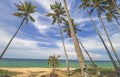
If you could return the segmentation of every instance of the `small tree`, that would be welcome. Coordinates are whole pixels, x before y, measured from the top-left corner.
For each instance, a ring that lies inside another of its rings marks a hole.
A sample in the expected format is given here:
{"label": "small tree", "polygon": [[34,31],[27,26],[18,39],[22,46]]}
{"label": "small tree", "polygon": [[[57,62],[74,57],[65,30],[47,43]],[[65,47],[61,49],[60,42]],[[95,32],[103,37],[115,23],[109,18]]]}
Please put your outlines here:
{"label": "small tree", "polygon": [[52,77],[56,77],[54,76],[55,74],[55,68],[60,66],[59,59],[60,55],[55,56],[55,53],[53,56],[49,56],[48,62],[49,63],[47,64],[53,68],[52,73]]}

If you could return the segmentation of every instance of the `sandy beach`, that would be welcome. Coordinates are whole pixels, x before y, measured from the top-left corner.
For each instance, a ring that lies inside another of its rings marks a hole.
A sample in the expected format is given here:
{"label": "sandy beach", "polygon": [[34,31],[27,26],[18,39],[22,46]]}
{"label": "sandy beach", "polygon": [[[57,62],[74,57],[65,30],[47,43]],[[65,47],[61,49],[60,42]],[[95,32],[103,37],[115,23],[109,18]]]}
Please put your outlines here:
{"label": "sandy beach", "polygon": [[[16,72],[21,73],[16,75],[10,76],[11,77],[50,77],[51,71],[52,73],[52,68],[36,68],[38,67],[34,68],[12,68],[0,67],[0,70],[8,70],[10,72]],[[55,74],[56,73],[58,76],[55,77],[67,77],[66,74],[65,70],[67,69],[65,68],[56,68]],[[75,68],[70,68],[71,72],[71,76],[68,77],[81,77],[81,73],[79,71],[75,71],[78,73],[73,72],[77,69]],[[100,75],[102,76],[98,76],[101,77],[117,77],[115,73],[113,72],[109,72],[105,73],[105,72]],[[90,77],[98,77],[96,74],[91,74]]]}
{"label": "sandy beach", "polygon": [[[52,69],[53,68],[10,68],[0,67],[1,70],[7,70],[11,72],[18,72],[22,73],[16,76],[19,77],[30,77],[28,76],[32,77],[31,74],[37,75],[33,77],[42,77],[43,75],[47,75],[51,73]],[[57,68],[57,70],[62,70],[63,71],[67,69],[65,68]],[[70,68],[70,70],[75,70],[75,68]],[[13,75],[13,77],[14,77],[14,76]]]}

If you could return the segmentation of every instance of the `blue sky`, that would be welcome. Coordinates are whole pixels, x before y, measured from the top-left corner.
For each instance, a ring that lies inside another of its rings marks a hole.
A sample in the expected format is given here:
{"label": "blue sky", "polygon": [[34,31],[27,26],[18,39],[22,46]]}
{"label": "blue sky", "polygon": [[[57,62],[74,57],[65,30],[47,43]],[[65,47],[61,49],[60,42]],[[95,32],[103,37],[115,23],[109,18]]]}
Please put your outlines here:
{"label": "blue sky", "polygon": [[[65,59],[65,55],[64,54],[60,36],[58,29],[57,24],[53,25],[51,23],[52,19],[45,16],[48,12],[52,12],[49,5],[54,3],[55,0],[4,0],[0,0],[0,24],[0,53],[1,53],[12,36],[13,34],[17,29],[21,21],[22,20],[12,15],[13,12],[17,11],[17,10],[14,4],[18,4],[20,2],[19,1],[23,2],[26,1],[30,1],[38,8],[36,8],[38,11],[32,15],[36,21],[34,23],[30,22],[26,25],[24,24],[20,31],[15,38],[8,49],[4,56],[4,58],[17,58],[36,59],[47,59],[50,55],[57,54],[61,56],[61,59]],[[79,39],[84,44],[86,48],[89,52],[93,59],[98,60],[109,60],[109,59],[105,50],[100,40],[96,34],[95,30],[94,30],[88,17],[86,12],[83,9],[79,10],[78,7],[80,3],[80,0],[67,0],[68,7],[72,18],[74,19],[76,23],[80,24],[78,28],[83,30],[81,31],[83,32],[79,32],[77,35]],[[119,53],[120,47],[120,34],[117,30],[112,24],[107,22],[104,20],[106,26],[109,33],[110,37],[117,52],[120,57],[120,51]],[[69,59],[77,59],[73,44],[71,39],[67,37],[65,33],[64,34],[65,42],[69,57]],[[108,43],[106,38],[101,27],[101,23],[100,23],[98,18],[93,14],[93,18],[96,24],[101,31],[102,34],[106,42],[110,49],[109,43]],[[83,52],[85,59],[89,59],[88,58],[84,51]],[[117,25],[116,23],[113,24]],[[61,1],[63,0],[58,0]]]}

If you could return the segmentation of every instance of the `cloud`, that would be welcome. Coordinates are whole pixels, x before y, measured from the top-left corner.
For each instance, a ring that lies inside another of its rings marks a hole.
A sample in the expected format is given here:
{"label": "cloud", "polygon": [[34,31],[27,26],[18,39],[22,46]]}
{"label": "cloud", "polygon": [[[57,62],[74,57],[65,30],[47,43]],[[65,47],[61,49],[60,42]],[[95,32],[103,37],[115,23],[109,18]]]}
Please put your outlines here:
{"label": "cloud", "polygon": [[50,6],[51,3],[52,5],[53,1],[51,0],[34,0],[37,2],[47,11],[51,11]]}
{"label": "cloud", "polygon": [[38,29],[41,34],[46,34],[44,33],[49,31],[47,30],[51,27],[47,25],[42,22],[40,22],[42,21],[38,19],[42,16],[38,13],[39,12],[32,14],[35,20],[35,22],[33,22],[33,25]]}
{"label": "cloud", "polygon": [[[78,17],[80,18],[75,18],[75,22],[80,23],[90,22],[90,18],[85,18],[81,17],[83,18]],[[94,17],[93,20],[96,21],[100,18],[97,17]]]}

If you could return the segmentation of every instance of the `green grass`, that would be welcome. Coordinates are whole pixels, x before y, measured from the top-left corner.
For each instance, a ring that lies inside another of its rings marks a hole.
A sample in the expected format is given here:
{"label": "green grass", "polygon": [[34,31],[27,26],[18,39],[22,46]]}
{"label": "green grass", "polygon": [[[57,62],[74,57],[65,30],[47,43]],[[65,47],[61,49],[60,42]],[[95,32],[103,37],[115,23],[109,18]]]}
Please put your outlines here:
{"label": "green grass", "polygon": [[[101,75],[99,77],[117,77],[115,72],[114,68],[98,68],[101,73]],[[70,71],[70,76],[68,77],[81,77],[82,75],[81,74],[81,70],[79,69],[74,70]],[[96,73],[96,69],[92,68],[88,68],[88,69],[90,76],[91,77],[98,77],[97,74]],[[61,77],[66,77],[66,71],[56,71],[58,72],[64,75],[64,76]]]}
{"label": "green grass", "polygon": [[17,76],[19,74],[23,73],[21,72],[12,72],[5,70],[0,70],[0,77],[1,77],[4,76],[2,77],[8,76],[6,77]]}

